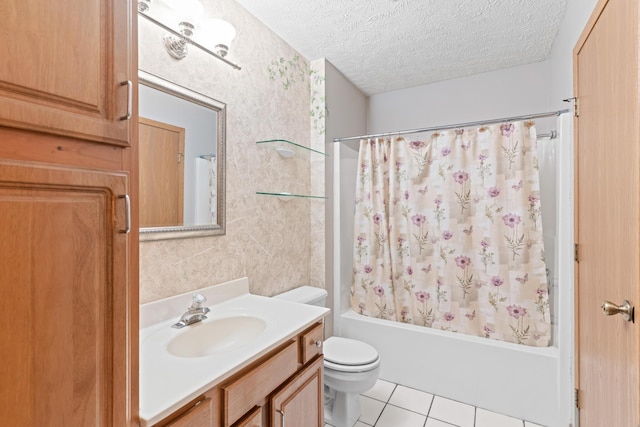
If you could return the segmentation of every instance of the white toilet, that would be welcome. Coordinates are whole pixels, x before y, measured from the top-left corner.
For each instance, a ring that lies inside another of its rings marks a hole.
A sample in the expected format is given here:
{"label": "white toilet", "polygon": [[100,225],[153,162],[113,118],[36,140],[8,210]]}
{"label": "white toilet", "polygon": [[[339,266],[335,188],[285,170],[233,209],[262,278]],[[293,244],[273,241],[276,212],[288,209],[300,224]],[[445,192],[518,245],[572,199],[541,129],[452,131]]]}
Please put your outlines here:
{"label": "white toilet", "polygon": [[[331,337],[324,341],[324,357],[325,409],[325,421],[336,427],[352,427],[357,421],[360,415],[360,403],[359,394],[370,389],[375,383],[378,377],[380,366],[380,359],[377,351],[370,345],[360,341],[339,337]],[[273,297],[295,302],[321,306],[325,306],[327,294],[326,290],[309,286],[303,286]]]}

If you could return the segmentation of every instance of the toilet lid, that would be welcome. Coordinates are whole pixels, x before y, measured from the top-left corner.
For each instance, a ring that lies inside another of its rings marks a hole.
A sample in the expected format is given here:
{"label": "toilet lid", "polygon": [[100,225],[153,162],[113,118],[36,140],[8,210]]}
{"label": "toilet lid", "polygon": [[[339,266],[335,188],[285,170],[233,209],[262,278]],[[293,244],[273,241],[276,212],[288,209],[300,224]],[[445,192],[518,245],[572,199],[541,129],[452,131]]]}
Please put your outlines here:
{"label": "toilet lid", "polygon": [[341,337],[329,337],[324,343],[324,347],[323,351],[325,360],[335,364],[351,366],[356,366],[368,364],[376,361],[379,356],[377,351],[370,345],[360,341]]}

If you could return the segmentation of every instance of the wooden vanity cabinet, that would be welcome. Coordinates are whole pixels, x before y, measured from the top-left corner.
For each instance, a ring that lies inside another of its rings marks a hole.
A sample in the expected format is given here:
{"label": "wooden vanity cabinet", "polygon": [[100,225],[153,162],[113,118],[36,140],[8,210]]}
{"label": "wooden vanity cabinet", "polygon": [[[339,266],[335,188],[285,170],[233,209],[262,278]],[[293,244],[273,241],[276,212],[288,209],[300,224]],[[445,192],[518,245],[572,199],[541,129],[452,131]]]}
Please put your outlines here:
{"label": "wooden vanity cabinet", "polygon": [[[323,367],[322,346],[316,344],[323,334],[323,323],[317,323],[204,394],[153,427],[283,427],[282,420],[283,412],[289,426],[320,427],[324,426],[323,385]],[[207,400],[211,402],[211,411],[203,406]]]}

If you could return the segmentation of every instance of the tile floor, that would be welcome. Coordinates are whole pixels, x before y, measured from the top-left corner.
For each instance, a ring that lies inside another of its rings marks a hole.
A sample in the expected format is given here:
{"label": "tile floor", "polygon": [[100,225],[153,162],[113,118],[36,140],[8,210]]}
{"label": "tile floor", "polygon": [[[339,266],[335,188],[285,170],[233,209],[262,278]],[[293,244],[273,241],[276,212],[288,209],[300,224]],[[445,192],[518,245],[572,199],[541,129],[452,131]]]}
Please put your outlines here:
{"label": "tile floor", "polygon": [[382,380],[378,380],[374,387],[361,395],[361,417],[354,427],[500,427],[542,427],[540,425],[503,415],[462,403],[406,387]]}

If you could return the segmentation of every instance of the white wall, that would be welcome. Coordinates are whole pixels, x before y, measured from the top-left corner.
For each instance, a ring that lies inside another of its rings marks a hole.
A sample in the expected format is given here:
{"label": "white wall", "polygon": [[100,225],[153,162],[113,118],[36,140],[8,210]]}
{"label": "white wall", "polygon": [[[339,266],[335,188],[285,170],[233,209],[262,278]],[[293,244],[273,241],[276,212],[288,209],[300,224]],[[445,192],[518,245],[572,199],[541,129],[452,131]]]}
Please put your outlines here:
{"label": "white wall", "polygon": [[[351,243],[353,232],[354,191],[348,190],[355,187],[355,175],[348,172],[354,168],[357,161],[357,150],[349,149],[351,145],[333,142],[334,138],[349,135],[360,135],[366,132],[366,110],[367,98],[329,62],[325,60],[325,75],[326,105],[328,112],[326,119],[326,152],[330,154],[326,164],[325,175],[328,200],[326,207],[327,227],[327,257],[327,287],[330,305],[333,310],[333,324],[337,325],[337,319],[344,306],[349,304],[350,274],[344,274],[346,264],[343,260],[351,259]],[[341,215],[351,215],[351,221],[341,221]],[[334,329],[333,333],[337,335],[338,331]],[[347,223],[347,230],[343,227]]]}
{"label": "white wall", "polygon": [[439,82],[423,86],[400,90],[371,96],[368,105],[368,132],[375,133],[434,126],[526,114],[546,111],[549,105],[548,84],[550,78],[549,62],[541,62],[467,77]]}

